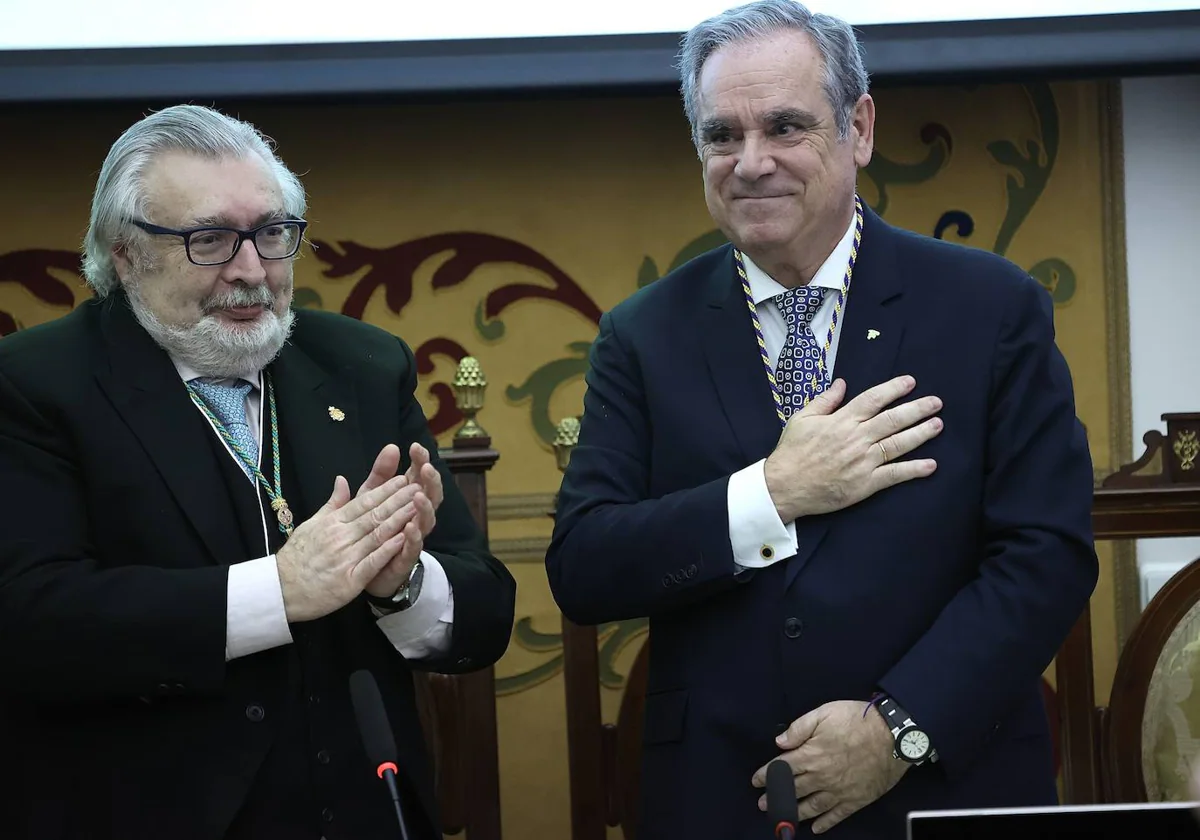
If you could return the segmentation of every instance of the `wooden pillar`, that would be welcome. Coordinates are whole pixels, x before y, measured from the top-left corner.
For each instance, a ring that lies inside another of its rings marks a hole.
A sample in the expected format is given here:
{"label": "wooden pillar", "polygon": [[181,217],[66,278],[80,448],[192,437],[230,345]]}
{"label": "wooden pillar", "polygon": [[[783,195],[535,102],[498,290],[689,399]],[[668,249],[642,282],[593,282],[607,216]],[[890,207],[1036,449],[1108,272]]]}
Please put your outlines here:
{"label": "wooden pillar", "polygon": [[[566,704],[570,801],[571,807],[571,840],[605,840],[607,833],[606,825],[616,825],[609,818],[609,798],[607,794],[605,750],[599,682],[598,638],[597,627],[577,625],[564,616],[561,620],[563,639],[564,675]],[[554,447],[559,470],[565,473],[573,450],[578,442],[580,422],[577,417],[567,417],[558,424]]]}
{"label": "wooden pillar", "polygon": [[[467,840],[501,840],[499,759],[494,666],[474,672],[452,676],[429,674],[440,715],[453,715],[453,720],[440,722],[439,730],[447,735],[442,750],[446,770],[438,781],[444,832],[453,836],[465,830]],[[467,419],[455,435],[450,448],[440,451],[484,537],[488,536],[487,474],[500,456],[491,446],[491,438],[474,418],[482,406],[487,382],[475,357],[465,357],[460,363],[453,383],[457,406]]]}

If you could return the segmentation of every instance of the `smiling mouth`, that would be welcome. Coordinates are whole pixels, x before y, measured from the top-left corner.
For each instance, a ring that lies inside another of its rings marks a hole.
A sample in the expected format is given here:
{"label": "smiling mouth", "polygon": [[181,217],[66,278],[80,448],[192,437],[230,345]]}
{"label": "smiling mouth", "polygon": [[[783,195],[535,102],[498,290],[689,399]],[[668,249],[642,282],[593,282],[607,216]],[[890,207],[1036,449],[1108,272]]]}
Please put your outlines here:
{"label": "smiling mouth", "polygon": [[239,306],[222,308],[217,311],[229,318],[233,320],[252,320],[256,318],[265,311],[265,307],[261,303],[248,306]]}

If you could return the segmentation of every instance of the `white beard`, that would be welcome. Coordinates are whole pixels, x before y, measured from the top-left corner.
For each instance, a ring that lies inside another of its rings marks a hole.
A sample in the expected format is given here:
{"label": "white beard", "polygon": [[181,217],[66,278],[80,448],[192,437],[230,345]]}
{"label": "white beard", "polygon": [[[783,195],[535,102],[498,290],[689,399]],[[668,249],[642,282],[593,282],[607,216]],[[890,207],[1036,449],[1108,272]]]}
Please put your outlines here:
{"label": "white beard", "polygon": [[[294,323],[294,312],[289,309],[281,319],[273,310],[274,296],[267,286],[237,287],[224,294],[212,296],[201,304],[205,313],[197,323],[189,327],[178,327],[165,324],[155,316],[139,292],[138,282],[126,283],[129,300],[136,319],[157,343],[172,356],[205,377],[226,378],[252,377],[276,357],[288,339]],[[265,312],[250,329],[233,329],[222,323],[218,316],[209,313],[221,308],[264,304]]]}

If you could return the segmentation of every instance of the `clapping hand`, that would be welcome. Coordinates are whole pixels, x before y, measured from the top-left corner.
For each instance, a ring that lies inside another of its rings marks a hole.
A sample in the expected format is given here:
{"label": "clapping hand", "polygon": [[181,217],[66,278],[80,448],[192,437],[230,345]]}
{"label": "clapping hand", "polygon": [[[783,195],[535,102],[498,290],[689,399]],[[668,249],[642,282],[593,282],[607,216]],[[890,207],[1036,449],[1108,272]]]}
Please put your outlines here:
{"label": "clapping hand", "polygon": [[[393,596],[407,580],[424,546],[424,541],[436,523],[436,511],[444,497],[441,475],[432,464],[429,451],[418,442],[410,446],[410,465],[402,478],[403,486],[410,489],[412,497],[405,507],[404,513],[408,518],[397,541],[399,548],[390,562],[366,587],[368,594],[385,598]],[[400,448],[390,443],[378,455],[370,473],[359,489],[359,494],[371,491],[396,476],[400,464]]]}

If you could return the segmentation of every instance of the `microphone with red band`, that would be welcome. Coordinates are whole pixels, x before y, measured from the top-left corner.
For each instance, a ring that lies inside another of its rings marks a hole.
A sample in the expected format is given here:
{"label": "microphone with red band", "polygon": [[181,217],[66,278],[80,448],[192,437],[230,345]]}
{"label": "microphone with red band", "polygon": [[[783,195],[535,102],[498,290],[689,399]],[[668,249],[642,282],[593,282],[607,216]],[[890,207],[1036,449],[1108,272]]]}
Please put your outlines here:
{"label": "microphone with red band", "polygon": [[796,835],[796,825],[798,811],[793,772],[790,766],[784,760],[776,759],[768,764],[766,775],[767,810],[770,821],[773,826],[776,840],[794,840]]}
{"label": "microphone with red band", "polygon": [[351,674],[349,682],[350,694],[362,741],[368,758],[376,773],[387,785],[395,810],[403,840],[408,840],[408,834],[401,806],[396,778],[398,771],[394,736],[376,680],[369,671],[359,670]]}

